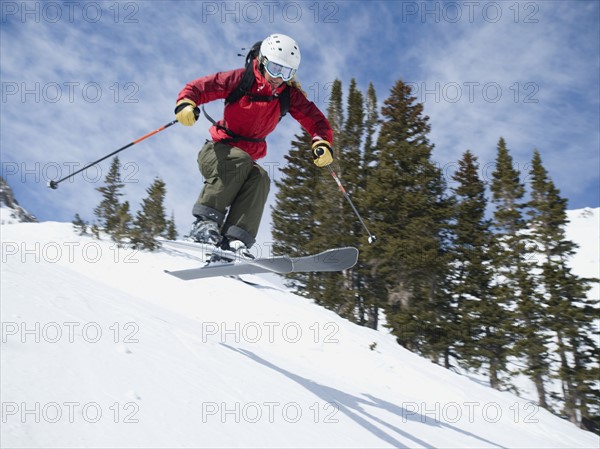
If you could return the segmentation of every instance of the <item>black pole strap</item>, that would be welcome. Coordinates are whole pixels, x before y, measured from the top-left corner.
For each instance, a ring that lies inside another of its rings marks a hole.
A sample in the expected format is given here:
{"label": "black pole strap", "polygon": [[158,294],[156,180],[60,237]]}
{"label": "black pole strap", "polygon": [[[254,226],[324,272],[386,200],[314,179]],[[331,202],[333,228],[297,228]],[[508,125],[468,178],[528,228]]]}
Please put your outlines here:
{"label": "black pole strap", "polygon": [[236,142],[240,140],[257,143],[263,142],[267,139],[263,138],[251,138],[243,136],[231,130],[225,126],[221,124],[215,120],[208,114],[202,105],[202,111],[207,119],[216,127],[223,130],[231,138],[221,140],[221,142],[226,143],[232,143]]}

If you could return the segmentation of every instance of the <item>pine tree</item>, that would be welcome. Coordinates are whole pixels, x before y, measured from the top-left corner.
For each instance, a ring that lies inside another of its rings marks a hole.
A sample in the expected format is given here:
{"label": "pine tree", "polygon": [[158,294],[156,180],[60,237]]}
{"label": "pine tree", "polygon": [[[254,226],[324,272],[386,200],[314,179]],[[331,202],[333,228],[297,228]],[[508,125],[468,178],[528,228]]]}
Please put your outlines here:
{"label": "pine tree", "polygon": [[130,236],[130,229],[132,222],[132,217],[130,211],[130,206],[128,200],[117,207],[116,215],[115,224],[111,232],[111,236],[112,240],[116,242],[120,246],[124,243],[126,238]]}
{"label": "pine tree", "polygon": [[495,361],[495,354],[507,344],[503,334],[495,331],[502,328],[502,324],[506,317],[506,311],[502,309],[490,292],[493,274],[490,265],[493,238],[490,220],[485,218],[487,203],[485,185],[478,175],[478,160],[470,151],[466,151],[459,163],[459,167],[452,178],[457,184],[452,190],[458,199],[455,208],[455,223],[453,228],[451,292],[454,298],[454,309],[456,316],[455,339],[457,347],[453,348],[464,366],[478,368],[485,364],[492,366],[498,363],[503,366],[503,361]]}
{"label": "pine tree", "polygon": [[164,234],[167,227],[167,221],[165,217],[164,200],[166,193],[166,188],[165,183],[158,177],[146,191],[149,196],[143,200],[141,209],[137,214],[133,224],[134,226],[131,232],[131,242],[137,247],[152,250],[156,249],[160,245],[155,238]]}
{"label": "pine tree", "polygon": [[[365,129],[364,116],[364,106],[363,95],[357,87],[355,79],[351,79],[347,101],[347,112],[342,133],[338,143],[338,162],[340,169],[338,174],[346,181],[345,188],[349,195],[353,197],[361,185],[362,177],[362,143]],[[348,223],[355,223],[357,222],[349,206],[344,202],[344,206],[348,209],[343,215],[348,218]],[[359,225],[353,231],[354,236],[362,231]]]}
{"label": "pine tree", "polygon": [[[504,334],[511,337],[505,344],[496,347],[497,352],[494,358],[495,365],[490,365],[490,383],[493,388],[500,388],[503,383],[500,378],[500,374],[507,371],[507,361],[510,356],[516,330],[510,324],[515,318],[513,313],[507,313],[516,309],[517,288],[514,281],[514,271],[518,263],[517,259],[523,254],[523,242],[519,240],[520,234],[524,228],[522,213],[523,206],[522,199],[526,191],[520,180],[519,172],[514,168],[512,158],[509,153],[504,139],[500,138],[497,147],[496,163],[490,187],[492,192],[492,202],[496,207],[494,213],[494,225],[496,233],[494,241],[493,262],[496,277],[493,289],[494,295],[497,299],[497,304],[506,312],[501,327],[494,330],[499,334]],[[518,245],[516,249],[511,245]]]}
{"label": "pine tree", "polygon": [[[315,208],[314,221],[320,232],[316,232],[311,243],[313,251],[320,251],[331,247],[334,240],[339,237],[340,226],[346,226],[346,223],[342,223],[342,217],[344,204],[336,185],[326,168],[319,168],[316,173],[318,181],[315,185]],[[343,176],[344,158],[344,121],[342,88],[341,81],[336,79],[333,84],[327,114],[333,133],[334,168],[338,171],[338,176]],[[318,303],[324,303],[324,299],[319,292],[312,292],[317,294]],[[327,274],[323,276],[324,281],[336,275]],[[335,298],[331,297],[331,302],[335,304]]]}
{"label": "pine tree", "polygon": [[[305,133],[292,143],[293,148],[286,158],[288,163],[282,171],[284,175],[283,180],[278,184],[277,204],[273,212],[275,250],[291,254],[311,252],[315,253],[334,246],[356,246],[361,232],[360,226],[333,179],[329,176],[328,169],[316,168],[306,154],[311,144],[310,136]],[[328,111],[328,117],[333,130],[334,169],[344,181],[350,194],[361,185],[361,151],[364,115],[362,95],[353,79],[348,96],[348,119],[344,120],[341,82],[337,79],[333,84]],[[302,294],[312,297],[320,304],[351,320],[357,320],[356,311],[357,307],[356,290],[360,285],[357,270],[349,270],[344,273],[301,273],[288,275],[293,286]]]}
{"label": "pine tree", "polygon": [[369,204],[372,230],[379,240],[375,248],[365,247],[363,254],[371,267],[373,277],[379,278],[379,284],[376,288],[381,294],[383,286],[388,304],[386,310],[388,323],[400,344],[412,350],[417,350],[435,359],[444,351],[437,346],[437,339],[444,331],[439,312],[445,302],[439,285],[445,274],[446,258],[444,246],[444,231],[450,216],[449,202],[445,195],[445,183],[440,171],[431,160],[433,146],[428,139],[429,128],[428,117],[423,115],[423,105],[416,103],[409,86],[401,81],[397,81],[382,109],[383,120],[377,144],[377,165],[372,169],[363,198],[363,204]]}
{"label": "pine tree", "polygon": [[172,213],[170,218],[167,222],[165,237],[169,240],[176,240],[178,235],[176,230],[174,213]]}
{"label": "pine tree", "polygon": [[120,162],[118,156],[114,156],[108,173],[104,181],[105,185],[95,189],[102,194],[102,200],[98,206],[94,209],[94,213],[98,220],[99,227],[109,234],[111,234],[119,222],[118,213],[120,206],[120,202],[119,198],[123,195],[122,190],[125,184],[121,182],[120,167]]}
{"label": "pine tree", "polygon": [[327,110],[327,117],[333,132],[333,141],[339,143],[343,138],[344,117],[342,84],[339,79],[335,79],[332,85],[331,93]]}
{"label": "pine tree", "polygon": [[[295,140],[291,144],[292,148],[285,157],[287,164],[281,168],[281,180],[274,181],[278,189],[276,196],[275,205],[272,211],[273,228],[272,233],[274,242],[273,251],[277,254],[288,254],[294,256],[304,255],[313,250],[312,245],[317,234],[321,231],[315,222],[316,185],[320,182],[319,176],[322,172],[314,165],[311,151],[312,137],[303,129],[301,134],[295,136]],[[306,294],[307,290],[312,291],[318,283],[313,273],[294,273],[286,276],[289,280],[288,285],[295,288],[299,294]]]}
{"label": "pine tree", "polygon": [[548,306],[546,310],[546,325],[555,335],[559,365],[558,376],[562,383],[563,399],[564,403],[563,412],[570,421],[581,425],[584,420],[597,420],[600,415],[597,383],[598,373],[597,362],[599,347],[597,340],[594,336],[594,313],[599,301],[589,301],[586,296],[590,280],[581,278],[574,274],[568,264],[578,246],[567,239],[565,235],[567,201],[562,197],[543,166],[540,154],[535,150],[530,170],[531,188],[531,199],[529,203],[529,227],[532,232],[532,237],[538,248],[538,263],[540,282],[544,287],[544,293]]}
{"label": "pine tree", "polygon": [[[356,200],[357,194],[366,186],[366,174],[363,163],[363,141],[365,130],[365,106],[362,93],[357,87],[355,79],[351,79],[347,101],[347,118],[345,122],[339,163],[346,193]],[[369,288],[364,274],[366,270],[363,261],[359,260],[357,265],[340,276],[340,287],[349,286],[346,290],[345,301],[347,305],[346,317],[362,325],[369,323],[376,326],[376,319],[372,318],[372,310],[373,302],[367,299]],[[338,192],[338,199],[343,202],[341,221],[345,226],[339,230],[336,241],[336,246],[352,246],[359,247],[361,242],[365,240],[363,228],[351,207],[340,192]]]}
{"label": "pine tree", "polygon": [[370,82],[367,92],[365,103],[365,113],[366,117],[365,122],[365,140],[362,165],[365,173],[365,178],[369,176],[371,165],[375,163],[377,158],[375,144],[375,136],[379,123],[379,118],[376,92],[373,84]]}
{"label": "pine tree", "polygon": [[520,179],[519,171],[514,168],[512,159],[507,148],[505,140],[501,136],[497,146],[497,154],[495,166],[495,170],[492,174],[492,181],[491,186],[492,196],[492,200],[496,207],[494,214],[496,228],[502,235],[513,236],[524,228],[524,221],[522,215],[522,210],[524,206],[522,201],[525,193],[525,188]]}
{"label": "pine tree", "polygon": [[[314,252],[341,245],[342,240],[347,241],[352,238],[351,224],[346,220],[344,199],[338,191],[337,186],[328,173],[328,168],[321,168],[319,174],[319,182],[315,186],[315,201],[314,218],[317,229],[311,242],[311,246]],[[343,273],[334,272],[332,273],[322,273],[317,276],[317,281],[307,292],[315,299],[316,303],[332,310],[346,318],[353,320],[355,307],[352,281]],[[327,111],[327,116],[333,131],[334,167],[340,177],[344,178],[343,174],[348,165],[346,161],[346,148],[349,139],[345,136],[345,124],[342,85],[340,80],[335,80],[332,87],[331,95]]]}
{"label": "pine tree", "polygon": [[96,223],[95,223],[90,227],[90,231],[93,237],[97,238],[95,239],[100,239],[100,229]]}
{"label": "pine tree", "polygon": [[[537,389],[539,405],[547,408],[545,380],[549,372],[548,351],[544,325],[544,306],[533,276],[533,260],[535,256],[535,249],[526,231],[526,224],[523,216],[525,187],[520,180],[520,173],[513,165],[513,161],[506,146],[504,139],[500,138],[497,149],[496,167],[491,184],[492,200],[496,207],[494,214],[496,229],[496,256],[494,262],[497,273],[495,293],[501,305],[512,312],[510,321],[512,326],[504,330],[513,336],[511,351],[506,356],[511,354],[519,358],[525,357],[525,368],[521,371],[530,377]],[[503,358],[506,354],[499,354],[499,358]]]}
{"label": "pine tree", "polygon": [[[344,184],[347,194],[353,197],[362,184],[362,142],[364,131],[364,109],[362,93],[357,88],[356,81],[352,79],[350,85],[347,100],[347,108],[342,128],[337,139],[336,152],[336,159],[333,165],[338,176]],[[332,230],[327,239],[329,247],[358,246],[362,232],[362,228],[351,207],[339,191],[333,179],[327,175],[324,181],[323,191],[327,192],[328,197],[322,197],[321,208],[324,223]],[[342,273],[331,273],[321,276],[326,279],[326,287],[323,291],[323,297],[328,298],[327,305],[342,316],[355,322],[364,323],[364,314],[362,302],[360,299],[362,286],[359,269],[362,261],[357,266]],[[332,102],[329,112],[333,116],[333,120],[342,120],[334,115],[342,99],[338,96],[332,96]]]}
{"label": "pine tree", "polygon": [[[371,221],[367,214],[370,210],[370,205],[364,198],[369,178],[376,163],[377,157],[375,138],[379,123],[378,103],[374,86],[371,82],[368,88],[364,106],[365,111],[364,130],[364,143],[361,163],[361,174],[357,182],[357,189],[353,192],[355,202],[367,220]],[[379,314],[385,303],[385,287],[377,278],[372,275],[371,267],[360,258],[356,269],[359,273],[359,279],[357,296],[358,304],[358,320],[359,324],[375,329],[379,327]],[[359,244],[359,249],[364,252],[365,238],[364,233]]]}
{"label": "pine tree", "polygon": [[72,222],[75,231],[81,236],[86,235],[87,233],[88,228],[89,224],[82,219],[80,215],[76,213],[73,221]]}

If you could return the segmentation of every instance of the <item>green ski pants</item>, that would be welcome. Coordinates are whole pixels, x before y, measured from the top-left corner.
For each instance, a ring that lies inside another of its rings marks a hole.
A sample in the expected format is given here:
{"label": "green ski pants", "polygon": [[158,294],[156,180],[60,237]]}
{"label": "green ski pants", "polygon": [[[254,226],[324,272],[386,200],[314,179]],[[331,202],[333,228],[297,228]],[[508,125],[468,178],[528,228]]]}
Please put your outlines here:
{"label": "green ski pants", "polygon": [[198,163],[200,171],[204,179],[204,187],[193,209],[193,214],[198,217],[204,217],[217,222],[221,227],[222,234],[232,240],[237,239],[242,241],[250,248],[255,242],[263,212],[270,188],[270,179],[266,171],[252,160],[248,153],[239,148],[220,142],[207,141],[198,156]]}

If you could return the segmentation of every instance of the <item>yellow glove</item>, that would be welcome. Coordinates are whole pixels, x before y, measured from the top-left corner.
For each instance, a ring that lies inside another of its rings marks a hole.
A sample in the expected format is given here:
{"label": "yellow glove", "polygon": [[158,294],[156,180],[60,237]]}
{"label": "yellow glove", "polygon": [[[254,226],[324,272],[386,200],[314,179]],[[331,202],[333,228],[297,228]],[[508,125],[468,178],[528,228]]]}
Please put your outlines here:
{"label": "yellow glove", "polygon": [[333,161],[333,151],[329,142],[324,140],[318,140],[312,143],[312,147],[314,160],[314,164],[319,167],[324,167],[331,164]]}
{"label": "yellow glove", "polygon": [[197,118],[195,111],[196,105],[192,100],[187,99],[183,99],[176,103],[175,114],[176,118],[182,125],[187,126],[192,126],[196,122]]}

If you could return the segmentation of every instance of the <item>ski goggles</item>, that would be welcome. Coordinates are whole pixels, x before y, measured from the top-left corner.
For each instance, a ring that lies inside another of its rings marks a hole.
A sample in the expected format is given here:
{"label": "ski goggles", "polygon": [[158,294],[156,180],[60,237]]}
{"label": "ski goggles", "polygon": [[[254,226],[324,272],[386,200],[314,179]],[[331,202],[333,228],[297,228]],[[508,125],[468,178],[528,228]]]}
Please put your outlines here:
{"label": "ski goggles", "polygon": [[266,70],[273,78],[280,77],[285,81],[289,81],[296,73],[296,69],[290,68],[274,62],[270,61],[265,58],[264,62],[264,66]]}

